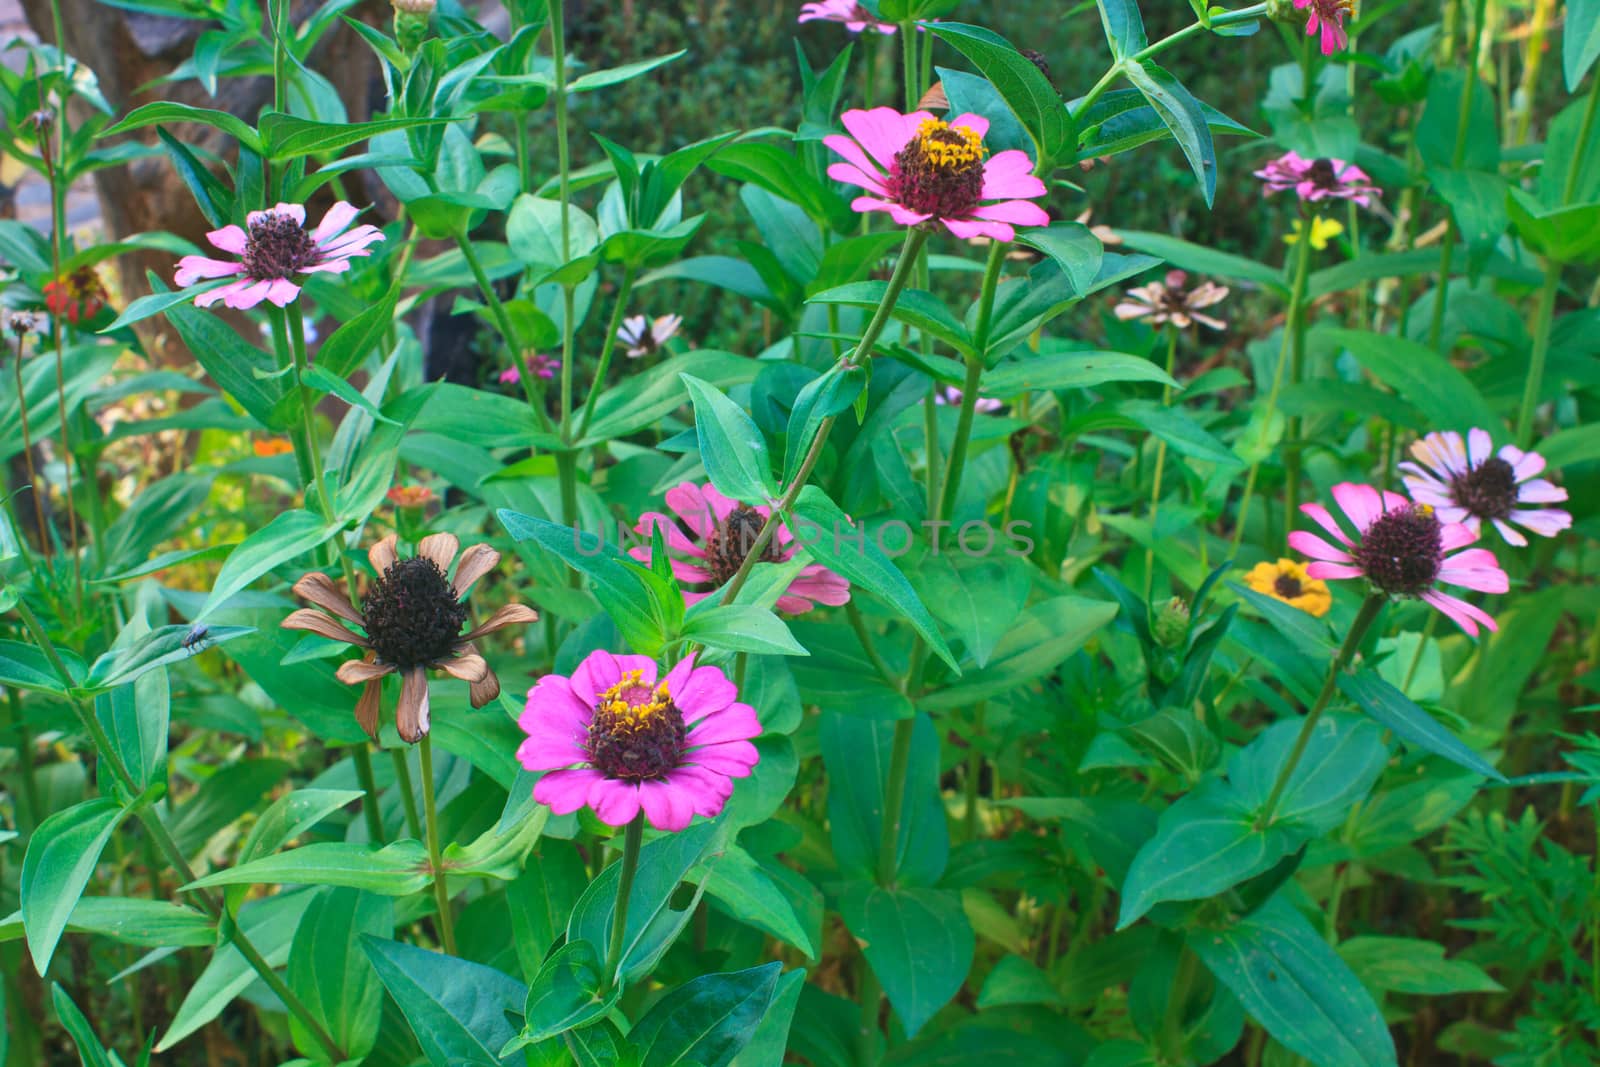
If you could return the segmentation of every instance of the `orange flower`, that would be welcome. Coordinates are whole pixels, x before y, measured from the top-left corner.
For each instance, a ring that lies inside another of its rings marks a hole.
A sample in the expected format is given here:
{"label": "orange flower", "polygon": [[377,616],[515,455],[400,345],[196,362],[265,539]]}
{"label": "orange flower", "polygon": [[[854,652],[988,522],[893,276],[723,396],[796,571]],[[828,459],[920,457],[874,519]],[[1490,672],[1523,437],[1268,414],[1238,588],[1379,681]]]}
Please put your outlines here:
{"label": "orange flower", "polygon": [[255,454],[260,457],[272,457],[293,452],[293,445],[287,438],[269,438],[264,440],[255,440],[252,444]]}
{"label": "orange flower", "polygon": [[75,325],[82,321],[91,319],[104,307],[105,291],[93,267],[82,267],[60,279],[46,283],[43,289],[46,305],[51,312],[62,316]]}
{"label": "orange flower", "polygon": [[434,492],[424,486],[408,485],[406,486],[396,486],[387,491],[386,497],[389,501],[402,508],[419,509],[424,507],[436,500]]}

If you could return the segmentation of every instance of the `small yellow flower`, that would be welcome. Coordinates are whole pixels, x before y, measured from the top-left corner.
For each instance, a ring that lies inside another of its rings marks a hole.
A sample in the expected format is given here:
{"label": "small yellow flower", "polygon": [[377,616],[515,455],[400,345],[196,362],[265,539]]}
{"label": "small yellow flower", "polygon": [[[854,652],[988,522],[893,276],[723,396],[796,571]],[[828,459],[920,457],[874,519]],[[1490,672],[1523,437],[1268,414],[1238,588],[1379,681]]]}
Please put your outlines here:
{"label": "small yellow flower", "polygon": [[[1330,240],[1344,232],[1344,227],[1338,221],[1317,216],[1312,219],[1310,230],[1310,243],[1313,250],[1321,251],[1326,248]],[[1294,245],[1300,240],[1304,227],[1304,220],[1296,218],[1293,224],[1293,232],[1282,239],[1289,245]]]}
{"label": "small yellow flower", "polygon": [[1331,597],[1324,581],[1307,577],[1305,564],[1289,559],[1281,558],[1275,562],[1263,562],[1256,565],[1246,576],[1247,583],[1254,591],[1272,597],[1317,617],[1323,617],[1331,608]]}

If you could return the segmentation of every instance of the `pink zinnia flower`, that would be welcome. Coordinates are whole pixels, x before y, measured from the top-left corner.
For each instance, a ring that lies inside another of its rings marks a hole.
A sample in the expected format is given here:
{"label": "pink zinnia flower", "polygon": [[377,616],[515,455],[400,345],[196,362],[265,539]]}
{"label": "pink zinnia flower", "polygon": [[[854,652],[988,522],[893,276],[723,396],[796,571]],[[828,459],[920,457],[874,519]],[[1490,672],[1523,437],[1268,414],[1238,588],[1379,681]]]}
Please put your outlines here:
{"label": "pink zinnia flower", "polygon": [[870,27],[885,35],[893,34],[898,30],[894,24],[880,21],[854,0],[819,0],[802,4],[797,21],[801,23],[817,20],[822,20],[843,23],[849,32],[858,33]]}
{"label": "pink zinnia flower", "polygon": [[1348,47],[1348,35],[1342,23],[1353,10],[1352,0],[1294,0],[1294,8],[1308,11],[1308,20],[1306,26],[1306,35],[1313,35],[1321,31],[1320,47],[1322,54],[1326,56]]}
{"label": "pink zinnia flower", "polygon": [[1373,197],[1381,195],[1381,190],[1372,184],[1368,175],[1353,163],[1331,158],[1306,159],[1290,150],[1283,156],[1268,163],[1253,175],[1265,182],[1264,196],[1292,188],[1303,202],[1316,202],[1327,199],[1345,199],[1369,208]]}
{"label": "pink zinnia flower", "polygon": [[760,758],[752,742],[763,730],[752,706],[737,702],[737,688],[718,667],[696,667],[692,653],[658,681],[659,667],[650,657],[596,650],[569,677],[543,676],[530,692],[519,725],[528,734],[516,756],[529,771],[548,771],[534,786],[533,798],[561,816],[588,805],[602,822],[612,826],[626,826],[642,809],[651,826],[664,831],[684,830],[696,815],[715,817],[733,791],[732,779],[747,777]]}
{"label": "pink zinnia flower", "polygon": [[[935,392],[935,403],[939,405],[952,406],[960,406],[963,399],[963,391],[956,386],[947,386]],[[999,411],[1003,406],[1002,402],[996,398],[981,397],[974,403],[974,411],[980,413],[988,413]]]}
{"label": "pink zinnia flower", "polygon": [[305,230],[305,206],[280,202],[272,210],[248,213],[247,230],[231,224],[208,233],[208,240],[217,248],[241,256],[240,262],[217,260],[198,255],[184,256],[178,264],[174,282],[180,287],[189,287],[203,280],[234,276],[239,280],[197,295],[193,303],[204,308],[220,300],[228,307],[238,309],[252,308],[264,299],[282,308],[297,297],[301,288],[290,279],[292,275],[318,272],[341,273],[349,269],[351,257],[371,255],[368,246],[384,238],[377,226],[365,225],[346,231],[360,211],[342,200],[331,208],[314,231]]}
{"label": "pink zinnia flower", "polygon": [[1524,547],[1528,540],[1510,524],[1518,524],[1541,536],[1552,537],[1571,526],[1573,517],[1566,511],[1549,508],[1516,508],[1521,504],[1542,504],[1566,501],[1568,491],[1536,476],[1546,467],[1542,456],[1507,445],[1493,454],[1491,434],[1482,429],[1472,429],[1465,440],[1456,431],[1430,433],[1410,447],[1416,462],[1400,462],[1408,492],[1418,501],[1435,507],[1442,522],[1463,524],[1478,533],[1484,520],[1491,521],[1507,543]]}
{"label": "pink zinnia flower", "polygon": [[1324,506],[1307,502],[1300,508],[1345,547],[1337,548],[1310,531],[1291,532],[1289,546],[1317,561],[1305,568],[1308,576],[1319,580],[1365,578],[1374,591],[1391,598],[1419,598],[1442,611],[1471,635],[1478,634],[1477,622],[1495,631],[1493,619],[1473,604],[1438,590],[1439,582],[1488,593],[1506,593],[1509,580],[1491,552],[1481,548],[1458,551],[1477,539],[1477,533],[1462,523],[1442,523],[1433,508],[1365,484],[1341,483],[1331,489],[1335,500],[1358,533],[1353,541]]}
{"label": "pink zinnia flower", "polygon": [[641,315],[627,317],[617,331],[616,338],[626,346],[626,355],[630,358],[638,358],[654,354],[662,348],[668,340],[677,334],[683,322],[682,316],[674,314],[657,317],[652,321]]}
{"label": "pink zinnia flower", "polygon": [[[561,360],[545,354],[535,354],[524,361],[527,368],[536,378],[550,381],[561,366]],[[498,380],[501,384],[514,385],[521,383],[521,373],[517,367],[511,367],[499,373]]]}
{"label": "pink zinnia flower", "polygon": [[1005,150],[987,159],[982,139],[990,127],[987,118],[966,112],[947,123],[922,110],[904,115],[890,107],[845,111],[840,119],[851,136],[829,135],[823,143],[847,161],[829,166],[829,177],[860,187],[875,195],[857,197],[851,204],[857,212],[886,211],[899,224],[911,226],[936,221],[963,240],[981,235],[1008,242],[1015,238],[1014,225],[1043,226],[1051,221],[1045,211],[1030,200],[1046,194],[1045,184],[1032,173],[1033,163],[1022,150]]}
{"label": "pink zinnia flower", "polygon": [[[685,603],[693,604],[715,592],[738,572],[771,511],[768,507],[744,505],[721,494],[709,482],[703,485],[685,482],[667,491],[664,499],[678,520],[653,511],[642,516],[634,530],[648,540],[657,526],[661,527],[664,543],[671,552],[690,559],[673,558],[670,563],[679,582],[702,584],[704,590],[684,590]],[[818,563],[804,566],[776,602],[777,610],[790,614],[808,613],[818,603],[835,607],[849,602],[849,581]],[[792,558],[798,547],[788,527],[780,522],[760,558],[760,562],[782,563]],[[648,544],[630,548],[630,556],[648,565],[652,557]]]}

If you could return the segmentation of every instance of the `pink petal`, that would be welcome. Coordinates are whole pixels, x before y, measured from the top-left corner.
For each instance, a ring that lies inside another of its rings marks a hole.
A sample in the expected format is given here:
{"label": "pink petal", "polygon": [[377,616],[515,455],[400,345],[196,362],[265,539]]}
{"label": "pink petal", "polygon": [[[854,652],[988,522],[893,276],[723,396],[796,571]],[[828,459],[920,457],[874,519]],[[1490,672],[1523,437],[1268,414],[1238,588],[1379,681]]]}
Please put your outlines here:
{"label": "pink petal", "polygon": [[895,155],[909,143],[914,136],[920,121],[908,128],[905,117],[891,107],[880,107],[869,110],[856,109],[845,111],[841,116],[841,124],[886,172],[892,165]]}
{"label": "pink petal", "polygon": [[1033,164],[1022,150],[1011,149],[997,154],[985,162],[980,197],[985,200],[991,200],[1041,197],[1048,191],[1043,181],[1032,173]]}
{"label": "pink petal", "polygon": [[700,746],[753,739],[761,735],[762,726],[753,708],[749,704],[733,703],[723,709],[706,715],[698,721],[686,736],[686,744],[690,746]]}
{"label": "pink petal", "polygon": [[686,761],[714,772],[736,778],[747,777],[760,758],[758,750],[749,741],[734,741],[708,746],[685,754]]}
{"label": "pink petal", "polygon": [[219,249],[238,255],[243,255],[247,246],[248,233],[237,225],[231,224],[210,232],[206,235],[209,242]]}
{"label": "pink petal", "polygon": [[[660,527],[664,543],[670,549],[697,558],[705,558],[706,554],[703,547],[687,538],[677,524],[663,514],[652,512],[643,514],[633,530],[648,542],[654,529]],[[648,544],[635,546],[644,555],[634,557],[646,560],[650,557]],[[680,509],[674,508],[680,516],[684,514]],[[683,521],[689,522],[686,516]]]}
{"label": "pink petal", "polygon": [[382,231],[374,225],[363,225],[332,239],[326,244],[321,246],[324,257],[341,256],[370,255],[368,246],[384,239]]}
{"label": "pink petal", "polygon": [[[724,523],[736,508],[740,506],[740,502],[724,495],[714,487],[711,483],[707,482],[700,487],[701,493],[719,524]],[[757,506],[756,511],[764,518],[771,512],[765,507]]]}
{"label": "pink petal", "polygon": [[1300,510],[1315,521],[1333,536],[1342,544],[1349,546],[1353,543],[1340,527],[1337,522],[1323,505],[1315,503],[1307,503],[1300,506]]}
{"label": "pink petal", "polygon": [[1445,559],[1441,566],[1438,579],[1446,584],[1455,585],[1481,592],[1501,594],[1509,591],[1509,579],[1505,572],[1500,569],[1492,553],[1482,549],[1469,549]]}
{"label": "pink petal", "polygon": [[665,498],[666,504],[696,535],[703,539],[716,529],[718,520],[711,505],[698,485],[686,481],[666,491]]}
{"label": "pink petal", "polygon": [[604,776],[599,770],[587,769],[559,770],[548,772],[536,782],[533,791],[533,797],[537,802],[547,805],[555,815],[563,815],[572,813],[585,805],[589,791],[596,784],[604,780]]}
{"label": "pink petal", "polygon": [[311,235],[313,242],[320,245],[330,238],[343,231],[360,213],[358,209],[347,202],[341,201],[331,207]]}
{"label": "pink petal", "polygon": [[1003,243],[1007,243],[1015,239],[1015,231],[1011,225],[1003,222],[994,222],[979,220],[940,219],[940,222],[955,236],[962,239],[969,239],[979,236],[985,236]]}
{"label": "pink petal", "polygon": [[1553,537],[1563,530],[1570,528],[1572,524],[1572,516],[1566,511],[1555,509],[1540,509],[1536,510],[1517,510],[1512,513],[1512,520],[1541,536]]}
{"label": "pink petal", "polygon": [[1478,540],[1478,533],[1471,528],[1461,523],[1441,525],[1441,550],[1448,553]]}
{"label": "pink petal", "polygon": [[1550,503],[1568,500],[1568,491],[1544,479],[1535,479],[1524,483],[1518,487],[1518,501],[1524,503]]}
{"label": "pink petal", "polygon": [[856,165],[849,163],[834,163],[828,167],[828,176],[836,180],[861,187],[880,196],[887,196],[888,192],[882,182]]}
{"label": "pink petal", "polygon": [[542,728],[535,734],[531,734],[520,743],[515,754],[520,764],[529,771],[555,771],[586,763],[588,754],[577,743],[555,737],[548,728]]}
{"label": "pink petal", "polygon": [[1516,530],[1506,521],[1499,519],[1492,519],[1493,524],[1506,542],[1514,547],[1525,547],[1528,543],[1526,537]]}
{"label": "pink petal", "polygon": [[1474,428],[1467,434],[1468,457],[1471,467],[1475,469],[1481,466],[1492,454],[1492,438],[1486,430],[1479,428]]}
{"label": "pink petal", "polygon": [[823,138],[823,144],[853,165],[865,175],[874,176],[874,181],[881,183],[882,171],[867,155],[856,141],[844,135],[833,134]]}
{"label": "pink petal", "polygon": [[1402,495],[1392,491],[1384,490],[1381,495],[1384,512],[1404,511],[1410,507],[1411,502]]}
{"label": "pink petal", "polygon": [[286,279],[277,279],[272,282],[266,294],[268,300],[280,308],[293,301],[300,294],[300,286]]}
{"label": "pink petal", "polygon": [[334,258],[300,268],[300,273],[332,273],[336,274],[347,272],[352,264],[349,258]]}
{"label": "pink petal", "polygon": [[833,606],[840,606],[850,601],[850,586],[847,579],[815,564],[803,569],[800,575],[789,584],[788,593],[805,597],[818,603]]}
{"label": "pink petal", "polygon": [[1012,223],[1024,226],[1041,226],[1048,225],[1050,221],[1048,214],[1039,206],[1028,200],[1009,200],[993,204],[988,204],[981,206],[973,212],[973,217]]}
{"label": "pink petal", "polygon": [[632,782],[602,778],[593,783],[588,790],[587,802],[601,821],[615,827],[624,826],[636,816],[640,807],[638,784]]}
{"label": "pink petal", "polygon": [[816,606],[814,602],[801,596],[790,593],[784,593],[776,600],[774,607],[778,612],[790,615],[802,615],[814,610]]}
{"label": "pink petal", "polygon": [[226,300],[238,293],[255,285],[253,281],[246,279],[242,279],[195,296],[194,304],[199,307],[208,307],[220,301]]}
{"label": "pink petal", "polygon": [[1384,512],[1383,499],[1373,486],[1344,482],[1334,486],[1331,492],[1341,509],[1359,531],[1363,532]]}
{"label": "pink petal", "polygon": [[1324,580],[1349,579],[1363,577],[1364,573],[1359,566],[1327,562],[1314,562],[1307,565],[1306,572],[1309,577]]}
{"label": "pink petal", "polygon": [[1532,452],[1522,453],[1509,445],[1501,449],[1500,456],[1512,464],[1514,477],[1517,482],[1522,482],[1540,473],[1546,465],[1546,461],[1540,454]]}
{"label": "pink petal", "polygon": [[1317,535],[1307,531],[1292,531],[1288,537],[1288,543],[1291,548],[1311,558],[1342,563],[1352,562],[1352,556],[1330,544]]}
{"label": "pink petal", "polygon": [[603,648],[593,652],[583,660],[570,677],[569,684],[576,699],[586,706],[592,708],[598,703],[599,694],[615,685],[621,678],[623,670],[616,656]]}
{"label": "pink petal", "polygon": [[1479,608],[1463,600],[1435,590],[1422,594],[1421,600],[1437,608],[1469,634],[1475,636],[1479,633],[1476,623],[1480,623],[1492,631],[1498,630],[1494,620]]}
{"label": "pink petal", "polygon": [[683,712],[686,723],[694,723],[704,717],[727,708],[738,698],[737,688],[719,668],[706,666],[693,669],[680,680],[669,681],[669,692],[678,708]]}
{"label": "pink petal", "polygon": [[689,826],[695,816],[695,806],[692,790],[682,785],[677,785],[669,781],[641,781],[638,790],[638,799],[650,824],[658,830],[672,832],[681,831]]}
{"label": "pink petal", "polygon": [[223,301],[225,306],[236,309],[247,309],[255,306],[268,297],[274,283],[274,280],[264,280],[250,284],[241,289],[234,290],[234,286],[225,286],[216,292],[227,293]]}
{"label": "pink petal", "polygon": [[174,279],[176,285],[182,289],[202,280],[239,275],[244,269],[242,263],[217,260],[198,255],[190,255],[182,258],[178,263]]}
{"label": "pink petal", "polygon": [[990,127],[989,120],[979,114],[967,112],[957,116],[949,121],[948,125],[953,128],[966,127],[981,138],[986,136]]}
{"label": "pink petal", "polygon": [[720,813],[733,790],[733,783],[729,777],[697,766],[685,765],[668,772],[665,779],[669,785],[681,789],[692,804],[695,814],[713,818]]}
{"label": "pink petal", "polygon": [[852,209],[860,213],[880,211],[889,213],[894,221],[902,225],[915,225],[927,220],[930,216],[912,212],[895,202],[864,196],[854,198],[851,203]]}

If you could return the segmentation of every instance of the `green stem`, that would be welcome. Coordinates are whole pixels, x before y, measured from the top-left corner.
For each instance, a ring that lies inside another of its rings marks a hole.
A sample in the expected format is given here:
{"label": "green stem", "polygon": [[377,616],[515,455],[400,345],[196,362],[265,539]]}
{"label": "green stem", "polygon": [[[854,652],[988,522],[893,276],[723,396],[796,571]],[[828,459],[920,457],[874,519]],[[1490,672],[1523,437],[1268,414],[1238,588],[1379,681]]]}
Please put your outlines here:
{"label": "green stem", "polygon": [[905,107],[907,114],[914,111],[920,97],[919,75],[917,69],[916,34],[916,21],[906,20],[900,24],[899,36],[902,44],[902,55]]}
{"label": "green stem", "polygon": [[872,1067],[878,1062],[879,1030],[879,1019],[882,997],[882,987],[875,973],[863,954],[860,961],[861,976],[857,993],[860,1012],[857,1033],[857,1046],[856,1067]]}
{"label": "green stem", "polygon": [[[1153,593],[1154,565],[1154,549],[1167,446],[1164,438],[1157,438],[1157,449],[1149,511],[1150,535],[1151,539],[1146,551],[1145,597],[1147,602]],[[1167,351],[1165,367],[1166,376],[1170,379],[1174,372],[1178,331],[1169,325],[1167,329]],[[1170,384],[1163,384],[1162,404],[1165,408],[1171,404],[1172,388]]]}
{"label": "green stem", "polygon": [[457,955],[450,901],[442,855],[439,831],[431,749],[431,736],[425,733],[420,742],[420,760],[428,847],[433,888],[437,908],[439,933],[446,953],[452,956]]}
{"label": "green stem", "polygon": [[1547,260],[1533,327],[1534,334],[1529,367],[1519,411],[1516,429],[1516,439],[1519,446],[1525,449],[1531,442],[1534,416],[1540,393],[1549,346],[1555,301],[1558,293],[1562,264],[1553,260]]}
{"label": "green stem", "polygon": [[1006,247],[1005,243],[995,241],[991,243],[980,292],[978,317],[975,324],[973,352],[967,357],[964,387],[955,437],[945,474],[936,520],[952,513],[965,465],[987,352],[995,295]]}
{"label": "green stem", "polygon": [[624,314],[635,276],[635,268],[630,264],[626,268],[616,296],[612,314],[607,326],[595,375],[580,418],[575,438],[581,440],[587,431],[597,402],[604,389],[610,363],[614,350],[617,332]]}
{"label": "green stem", "polygon": [[608,989],[616,983],[618,967],[622,964],[631,891],[638,865],[645,817],[641,811],[627,824],[624,834],[623,855],[619,875],[616,904],[614,908],[603,979]]}
{"label": "green stem", "polygon": [[885,787],[883,820],[881,828],[877,876],[879,885],[886,889],[895,888],[899,865],[899,833],[904,811],[905,792],[915,721],[914,717],[896,720]]}
{"label": "green stem", "polygon": [[1193,984],[1199,973],[1199,959],[1193,951],[1186,946],[1179,949],[1179,961],[1169,993],[1163,1022],[1162,1045],[1170,1063],[1184,1062],[1183,1043],[1185,1014]]}
{"label": "green stem", "polygon": [[[792,507],[819,459],[837,417],[831,416],[824,420],[801,466],[776,507],[772,509],[738,571],[730,581],[720,601],[724,605],[732,603],[770,541],[783,514]],[[843,361],[846,366],[854,366],[871,357],[872,348],[885,326],[928,235],[927,231],[914,227],[909,229],[898,261],[874,316],[849,356]]]}
{"label": "green stem", "polygon": [[[64,494],[67,511],[67,523],[73,566],[75,603],[80,617],[84,612],[84,587],[78,537],[78,524],[73,486],[72,466],[75,457],[72,451],[64,383],[64,338],[60,314],[51,313],[50,318],[55,355],[55,369],[61,445]],[[66,226],[65,200],[67,192],[62,178],[65,150],[67,100],[62,98],[56,111],[53,143],[45,146],[42,155],[50,188],[52,221],[51,236],[52,278],[60,282],[62,278],[63,236]],[[53,0],[52,15],[59,21],[59,4]],[[65,45],[58,39],[65,74]],[[99,492],[91,477],[89,491]]]}
{"label": "green stem", "polygon": [[408,833],[413,840],[422,839],[422,829],[412,784],[408,759],[403,749],[389,749],[396,775],[396,783],[400,793]]}
{"label": "green stem", "polygon": [[1386,602],[1386,597],[1380,594],[1369,594],[1363,602],[1347,633],[1346,637],[1330,666],[1323,685],[1309,713],[1304,720],[1293,747],[1278,775],[1255,824],[1256,831],[1264,831],[1271,823],[1279,801],[1302,757],[1316,726],[1327,707],[1337,686],[1337,680],[1358,649],[1367,631],[1375,620]]}
{"label": "green stem", "polygon": [[[1460,169],[1464,162],[1470,125],[1471,107],[1476,86],[1481,44],[1485,22],[1486,0],[1474,0],[1473,17],[1468,33],[1468,61],[1464,69],[1464,78],[1458,106],[1458,118],[1452,156],[1452,169]],[[1429,347],[1437,349],[1440,342],[1447,303],[1454,249],[1457,232],[1453,213],[1449,218],[1442,244],[1438,287],[1429,328]]]}
{"label": "green stem", "polygon": [[1430,612],[1426,620],[1418,641],[1416,649],[1410,661],[1400,689],[1403,694],[1409,694],[1411,684],[1419,667],[1430,636],[1431,637],[1441,613],[1437,612]]}
{"label": "green stem", "polygon": [[512,358],[512,366],[518,370],[526,399],[546,433],[553,429],[532,381],[532,377],[520,363],[521,354],[514,327],[505,308],[486,273],[471,241],[465,234],[458,234],[456,240],[458,245]]}
{"label": "green stem", "polygon": [[314,423],[315,394],[304,384],[303,378],[308,365],[304,332],[304,320],[298,311],[291,313],[281,308],[279,312],[286,319],[289,336],[294,379],[301,398],[301,432],[305,440],[314,486],[321,502],[324,518],[331,524],[336,520],[336,502],[328,487]]}
{"label": "green stem", "polygon": [[1600,75],[1590,78],[1590,89],[1578,137],[1575,143],[1574,155],[1564,181],[1561,202],[1562,206],[1570,204],[1576,191],[1578,179],[1583,169],[1591,132],[1596,118],[1597,107],[1600,103]]}
{"label": "green stem", "polygon": [[980,701],[975,709],[973,733],[970,741],[971,749],[967,763],[964,786],[965,807],[964,812],[964,826],[966,841],[978,840],[980,830],[977,809],[979,786],[984,765],[984,758],[978,747],[978,739],[984,732],[986,713],[986,702]]}
{"label": "green stem", "polygon": [[1212,18],[1209,27],[1197,21],[1147,46],[1125,59],[1121,59],[1114,63],[1079,102],[1073,110],[1074,114],[1082,114],[1093,102],[1097,100],[1124,71],[1128,63],[1141,61],[1152,57],[1193,35],[1206,30],[1253,20],[1266,13],[1267,3],[1258,3],[1245,8],[1223,13]]}
{"label": "green stem", "polygon": [[893,687],[897,687],[894,674],[876,648],[856,601],[852,599],[845,604],[847,618],[868,659],[883,681]]}
{"label": "green stem", "polygon": [[15,371],[22,447],[35,516],[40,552],[46,555],[52,554],[53,544],[46,526],[45,512],[48,495],[39,481],[33,459],[31,434],[28,419],[28,408],[23,376],[24,336],[20,332],[16,334],[16,343],[14,367]]}
{"label": "green stem", "polygon": [[377,788],[372,760],[367,742],[363,741],[354,747],[353,757],[358,781],[364,793],[362,808],[369,839],[374,844],[383,845],[385,841],[378,805],[379,792]]}
{"label": "green stem", "polygon": [[[7,699],[11,729],[15,735],[20,767],[23,779],[22,799],[26,806],[27,815],[26,824],[30,828],[36,826],[42,817],[33,761],[33,738],[28,728],[17,690],[14,686],[7,686]],[[24,822],[19,817],[16,821],[19,826]]]}

